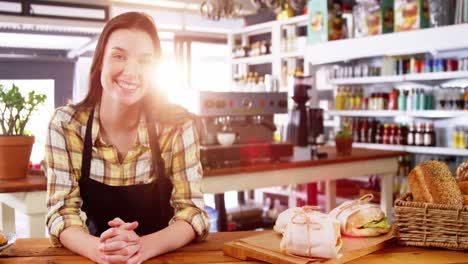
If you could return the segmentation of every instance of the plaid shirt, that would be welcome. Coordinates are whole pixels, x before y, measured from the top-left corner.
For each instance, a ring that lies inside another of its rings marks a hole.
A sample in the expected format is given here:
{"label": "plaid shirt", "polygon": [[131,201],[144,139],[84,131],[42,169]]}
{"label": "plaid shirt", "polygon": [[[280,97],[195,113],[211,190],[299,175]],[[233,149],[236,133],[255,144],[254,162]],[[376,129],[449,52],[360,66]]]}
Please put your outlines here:
{"label": "plaid shirt", "polygon": [[[83,144],[86,127],[86,123],[91,109],[79,111],[72,104],[56,109],[49,126],[46,147],[47,177],[47,200],[48,212],[46,221],[53,245],[60,246],[59,237],[61,231],[70,226],[79,226],[87,230],[81,211],[82,202],[78,182],[81,175],[81,165]],[[170,178],[174,187],[171,199],[171,205],[175,209],[175,213],[169,224],[177,220],[183,220],[191,224],[196,233],[197,240],[202,240],[208,235],[209,223],[205,208],[201,187],[202,169],[200,162],[198,136],[192,120],[188,119],[182,121],[177,125],[159,127],[161,152],[165,165],[165,172]],[[93,158],[91,163],[90,178],[99,182],[113,186],[125,186],[152,182],[155,176],[151,174],[152,162],[146,120],[143,114],[138,124],[136,140],[120,164],[116,148],[103,141],[99,134],[99,109],[96,107],[93,123],[92,135],[93,149]]]}

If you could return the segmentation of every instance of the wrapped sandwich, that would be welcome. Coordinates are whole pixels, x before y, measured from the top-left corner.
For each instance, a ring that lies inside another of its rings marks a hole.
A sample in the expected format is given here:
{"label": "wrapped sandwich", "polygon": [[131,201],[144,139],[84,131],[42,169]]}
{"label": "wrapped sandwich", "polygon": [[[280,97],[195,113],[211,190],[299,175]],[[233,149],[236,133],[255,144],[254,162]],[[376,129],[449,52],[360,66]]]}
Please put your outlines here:
{"label": "wrapped sandwich", "polygon": [[384,213],[378,205],[371,204],[370,202],[374,197],[370,194],[364,196],[357,200],[346,202],[332,210],[329,214],[341,223],[341,232],[347,236],[360,237],[369,237],[376,236],[390,232],[391,227]]}
{"label": "wrapped sandwich", "polygon": [[340,223],[335,219],[326,214],[315,211],[304,212],[303,210],[296,210],[283,231],[283,237],[280,244],[281,251],[285,253],[307,257],[324,258],[339,258],[340,256],[339,252],[343,244],[340,232]]}
{"label": "wrapped sandwich", "polygon": [[305,206],[301,207],[298,207],[290,208],[286,210],[279,214],[277,219],[273,228],[277,233],[283,234],[286,227],[291,221],[291,220],[295,215],[300,213],[302,212],[308,214],[312,214],[320,210],[320,207],[316,206]]}

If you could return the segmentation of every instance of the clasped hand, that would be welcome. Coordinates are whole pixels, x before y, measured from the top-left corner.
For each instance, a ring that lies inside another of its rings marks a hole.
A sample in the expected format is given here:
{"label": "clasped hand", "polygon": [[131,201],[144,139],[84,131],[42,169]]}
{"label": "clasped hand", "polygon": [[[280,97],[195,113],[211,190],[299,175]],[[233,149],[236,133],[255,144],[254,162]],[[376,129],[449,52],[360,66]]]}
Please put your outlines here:
{"label": "clasped hand", "polygon": [[111,228],[102,233],[99,239],[100,243],[98,249],[100,253],[100,263],[111,264],[117,263],[136,264],[142,263],[143,260],[141,256],[141,239],[134,231],[138,226],[138,222],[127,223],[119,218],[115,218],[108,223]]}

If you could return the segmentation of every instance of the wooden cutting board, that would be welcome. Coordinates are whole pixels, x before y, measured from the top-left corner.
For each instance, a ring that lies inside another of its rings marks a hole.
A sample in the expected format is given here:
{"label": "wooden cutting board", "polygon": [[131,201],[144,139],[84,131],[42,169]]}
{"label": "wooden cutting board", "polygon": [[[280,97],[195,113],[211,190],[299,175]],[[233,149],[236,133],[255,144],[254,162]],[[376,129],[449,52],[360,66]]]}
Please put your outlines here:
{"label": "wooden cutting board", "polygon": [[340,252],[343,256],[338,259],[314,259],[288,255],[281,253],[280,248],[281,235],[273,231],[263,234],[235,240],[224,244],[223,251],[225,254],[243,260],[260,260],[268,263],[277,264],[297,264],[324,263],[328,264],[343,263],[353,260],[371,253],[392,244],[394,236],[392,231],[385,235],[377,237],[367,238],[356,238],[343,236],[343,246]]}

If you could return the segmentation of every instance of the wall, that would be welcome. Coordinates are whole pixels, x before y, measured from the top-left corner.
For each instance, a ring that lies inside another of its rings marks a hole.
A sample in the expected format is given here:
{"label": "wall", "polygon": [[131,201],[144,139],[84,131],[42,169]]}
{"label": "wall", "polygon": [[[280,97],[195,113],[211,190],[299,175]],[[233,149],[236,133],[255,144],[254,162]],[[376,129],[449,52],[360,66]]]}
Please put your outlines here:
{"label": "wall", "polygon": [[69,99],[72,99],[73,93],[73,82],[74,78],[75,62],[59,61],[40,61],[18,60],[8,60],[2,59],[0,62],[0,79],[54,79],[55,83],[55,107],[65,105]]}

